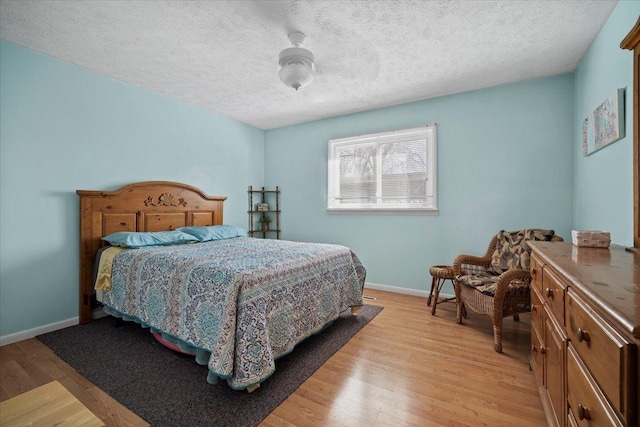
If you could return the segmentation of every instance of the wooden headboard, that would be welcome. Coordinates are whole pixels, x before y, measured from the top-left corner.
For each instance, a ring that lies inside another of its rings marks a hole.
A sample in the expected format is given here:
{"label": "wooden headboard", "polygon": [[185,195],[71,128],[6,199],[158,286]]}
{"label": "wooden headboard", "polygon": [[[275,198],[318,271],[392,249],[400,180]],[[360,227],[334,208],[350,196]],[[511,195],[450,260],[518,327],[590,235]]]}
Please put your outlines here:
{"label": "wooden headboard", "polygon": [[204,226],[223,224],[223,203],[227,197],[209,196],[197,188],[182,183],[163,181],[147,181],[128,185],[114,191],[100,191],[76,190],[80,198],[80,261],[79,312],[80,324],[92,321],[91,297],[93,292],[92,266],[98,251],[104,244],[101,238],[117,231],[166,231],[189,225]]}

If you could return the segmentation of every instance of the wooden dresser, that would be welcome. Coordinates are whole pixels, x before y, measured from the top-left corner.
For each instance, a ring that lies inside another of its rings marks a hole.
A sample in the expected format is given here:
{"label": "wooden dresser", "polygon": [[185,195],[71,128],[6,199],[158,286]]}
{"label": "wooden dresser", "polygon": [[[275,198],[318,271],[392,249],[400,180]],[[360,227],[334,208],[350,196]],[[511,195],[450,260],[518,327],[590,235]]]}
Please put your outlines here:
{"label": "wooden dresser", "polygon": [[532,283],[531,290],[531,345],[530,363],[538,384],[549,426],[617,426],[638,427],[640,366],[640,257],[614,245],[609,248],[576,247],[570,243],[531,242],[532,251],[531,266]]}

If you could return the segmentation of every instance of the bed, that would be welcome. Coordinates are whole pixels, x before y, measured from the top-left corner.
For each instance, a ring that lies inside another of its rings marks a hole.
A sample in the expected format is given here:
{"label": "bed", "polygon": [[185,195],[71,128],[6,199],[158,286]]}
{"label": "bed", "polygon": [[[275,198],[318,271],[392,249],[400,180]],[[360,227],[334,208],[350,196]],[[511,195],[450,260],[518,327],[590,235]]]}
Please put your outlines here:
{"label": "bed", "polygon": [[[354,315],[361,306],[365,270],[355,254],[344,246],[249,238],[240,232],[229,237],[173,246],[154,246],[114,251],[109,265],[112,288],[99,295],[106,312],[117,317],[138,322],[166,338],[180,348],[195,354],[197,363],[209,365],[208,382],[214,382],[218,378],[225,379],[232,389],[252,391],[275,371],[275,359],[293,350],[296,344],[313,334],[319,333],[349,307]],[[194,187],[175,182],[154,181],[131,184],[114,191],[77,191],[80,201],[80,323],[92,321],[91,302],[95,294],[93,273],[98,253],[105,253],[103,238],[117,232],[159,232],[194,227],[207,230],[223,228],[223,197],[211,197]]]}

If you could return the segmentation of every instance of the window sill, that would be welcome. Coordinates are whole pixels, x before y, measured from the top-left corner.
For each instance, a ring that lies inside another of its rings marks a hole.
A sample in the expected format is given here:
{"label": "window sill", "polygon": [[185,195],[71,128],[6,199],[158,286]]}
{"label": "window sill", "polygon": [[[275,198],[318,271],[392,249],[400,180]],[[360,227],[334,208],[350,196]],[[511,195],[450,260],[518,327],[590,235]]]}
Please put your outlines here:
{"label": "window sill", "polygon": [[345,214],[354,215],[352,214],[361,215],[366,214],[377,215],[396,215],[400,216],[407,215],[414,215],[439,216],[439,209],[382,209],[378,208],[362,209],[345,209],[327,208],[327,214]]}

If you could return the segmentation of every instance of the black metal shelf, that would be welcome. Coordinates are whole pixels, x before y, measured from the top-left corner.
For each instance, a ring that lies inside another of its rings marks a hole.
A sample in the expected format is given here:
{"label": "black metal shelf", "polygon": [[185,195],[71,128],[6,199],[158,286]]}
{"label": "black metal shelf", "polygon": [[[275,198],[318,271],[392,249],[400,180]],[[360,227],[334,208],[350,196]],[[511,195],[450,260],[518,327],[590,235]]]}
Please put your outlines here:
{"label": "black metal shelf", "polygon": [[[266,238],[268,233],[276,233],[275,239],[280,239],[280,232],[281,234],[279,215],[280,217],[279,198],[280,191],[278,186],[275,190],[268,190],[263,187],[259,190],[256,190],[250,185],[248,191],[249,210],[247,211],[249,218],[249,227],[248,231],[251,236],[261,233],[263,238]],[[275,222],[275,228],[264,230],[260,226],[256,226],[262,216],[266,216],[270,218],[272,222]],[[257,210],[257,203],[266,203],[272,207],[275,202],[275,209]]]}

